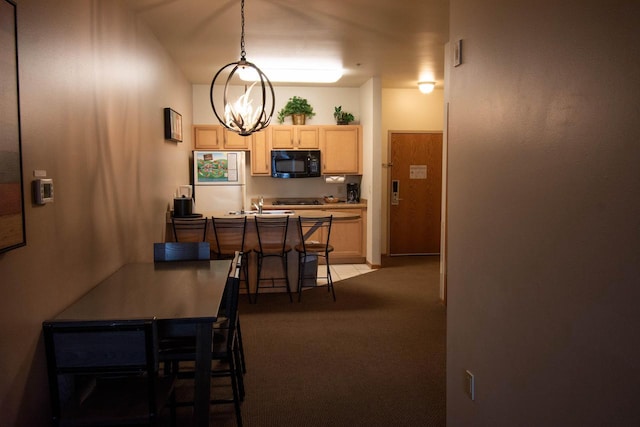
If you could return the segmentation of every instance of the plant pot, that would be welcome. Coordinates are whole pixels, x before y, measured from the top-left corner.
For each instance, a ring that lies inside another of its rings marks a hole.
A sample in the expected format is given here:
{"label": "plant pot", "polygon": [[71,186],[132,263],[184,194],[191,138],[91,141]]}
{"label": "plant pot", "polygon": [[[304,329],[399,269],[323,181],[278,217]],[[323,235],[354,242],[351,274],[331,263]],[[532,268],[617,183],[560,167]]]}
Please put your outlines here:
{"label": "plant pot", "polygon": [[306,115],[304,114],[292,114],[292,121],[294,125],[304,125],[306,120]]}
{"label": "plant pot", "polygon": [[337,121],[337,124],[340,125],[347,125],[350,123],[347,121]]}

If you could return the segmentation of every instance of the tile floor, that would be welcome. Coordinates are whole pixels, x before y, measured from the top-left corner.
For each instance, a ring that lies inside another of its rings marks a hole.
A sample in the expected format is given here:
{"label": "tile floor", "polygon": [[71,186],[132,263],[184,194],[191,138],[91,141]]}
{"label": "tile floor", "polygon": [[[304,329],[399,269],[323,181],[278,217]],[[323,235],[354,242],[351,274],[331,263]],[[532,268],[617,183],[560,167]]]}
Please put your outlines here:
{"label": "tile floor", "polygon": [[[373,271],[367,264],[338,264],[330,266],[331,274],[333,281],[335,282],[353,277]],[[320,278],[326,275],[326,267],[323,265],[318,265],[318,284],[326,284],[326,279]]]}

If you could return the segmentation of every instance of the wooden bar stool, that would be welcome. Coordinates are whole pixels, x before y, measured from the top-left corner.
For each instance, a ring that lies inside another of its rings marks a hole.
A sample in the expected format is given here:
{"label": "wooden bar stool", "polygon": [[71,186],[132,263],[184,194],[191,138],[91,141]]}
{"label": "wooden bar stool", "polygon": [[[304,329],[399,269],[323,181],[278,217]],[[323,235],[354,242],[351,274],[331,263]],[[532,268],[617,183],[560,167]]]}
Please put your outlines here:
{"label": "wooden bar stool", "polygon": [[[290,301],[292,302],[292,298],[289,279],[288,278],[288,263],[287,258],[292,249],[286,242],[287,233],[289,220],[289,216],[278,216],[274,217],[254,216],[256,232],[258,239],[258,246],[252,250],[257,253],[257,276],[254,303],[256,303],[261,281],[271,280],[271,288],[285,287],[289,296]],[[283,277],[272,277],[266,278],[262,276],[264,264],[264,260],[268,258],[279,258],[281,262],[283,273]],[[286,282],[284,286],[275,284],[276,279],[277,280]]]}
{"label": "wooden bar stool", "polygon": [[251,295],[249,287],[248,272],[248,257],[244,250],[245,242],[247,218],[243,216],[238,218],[220,217],[212,217],[211,220],[215,240],[211,245],[211,259],[234,259],[236,252],[242,253],[242,270],[241,281],[245,281],[246,290],[251,304]]}

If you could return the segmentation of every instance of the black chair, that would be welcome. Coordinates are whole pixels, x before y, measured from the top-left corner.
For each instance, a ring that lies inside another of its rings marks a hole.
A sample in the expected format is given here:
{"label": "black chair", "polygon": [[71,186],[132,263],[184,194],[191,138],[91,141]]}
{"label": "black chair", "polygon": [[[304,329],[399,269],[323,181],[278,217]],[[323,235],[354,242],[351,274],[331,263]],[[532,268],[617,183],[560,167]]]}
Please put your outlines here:
{"label": "black chair", "polygon": [[[275,216],[271,217],[259,216],[254,217],[256,232],[258,240],[258,246],[252,249],[257,253],[257,276],[254,300],[256,303],[261,282],[267,280],[271,281],[271,288],[285,287],[289,296],[291,302],[292,298],[288,273],[288,255],[292,248],[288,245],[286,240],[289,220],[289,216]],[[264,261],[270,258],[279,258],[282,266],[283,275],[279,277],[263,277],[263,273]],[[276,285],[276,280],[285,282],[284,286],[280,285]]]}
{"label": "black chair", "polygon": [[[211,376],[215,378],[220,377],[230,378],[232,398],[221,398],[211,399],[211,404],[234,404],[237,425],[242,426],[240,403],[244,400],[245,392],[243,377],[243,356],[241,352],[241,340],[239,334],[239,323],[238,306],[240,282],[240,275],[243,267],[241,262],[243,258],[241,253],[237,253],[231,267],[225,288],[221,305],[221,310],[224,314],[224,319],[216,324],[212,350],[212,361],[218,363],[212,364]],[[166,339],[160,338],[160,360],[170,363],[172,367],[172,372],[182,379],[194,379],[193,363],[196,357],[195,339],[191,337],[170,337]],[[177,402],[176,406],[189,406],[194,402]]]}
{"label": "black chair", "polygon": [[204,260],[210,260],[210,244],[207,242],[166,242],[164,243],[154,243],[154,262],[168,262],[181,261]]}
{"label": "black chair", "polygon": [[175,242],[206,242],[207,225],[208,221],[206,218],[193,218],[189,219],[172,217],[172,225]]}
{"label": "black chair", "polygon": [[[236,252],[241,252],[245,258],[248,254],[245,253],[245,242],[247,218],[244,216],[239,218],[217,217],[212,217],[211,220],[215,241],[213,242],[211,250],[212,258],[219,259],[234,259]],[[251,304],[251,295],[249,287],[248,260],[242,262],[243,268],[240,280],[245,282],[246,291]]]}
{"label": "black chair", "polygon": [[[157,345],[154,319],[125,321],[59,322],[43,322],[43,328],[47,359],[51,403],[54,426],[157,425],[160,410],[173,399],[174,376],[157,376]],[[175,424],[175,413],[172,409],[172,424]]]}
{"label": "black chair", "polygon": [[320,278],[326,279],[328,289],[332,294],[334,302],[336,299],[330,268],[329,255],[334,249],[330,243],[330,239],[332,220],[332,216],[322,217],[301,217],[298,218],[300,243],[294,247],[298,253],[298,301],[301,301],[302,287],[313,287],[318,286],[318,281],[317,270],[319,258],[323,258],[326,265],[326,276]]}
{"label": "black chair", "polygon": [[[210,260],[210,244],[207,242],[165,242],[163,243],[154,243],[154,262],[158,263],[169,262]],[[160,321],[160,334],[165,337],[179,336],[183,336],[184,334],[182,325],[168,324]],[[239,317],[236,325],[239,343],[239,348],[241,356],[243,373],[246,373],[246,367]],[[224,321],[226,314],[223,305],[218,312],[218,318]],[[214,324],[214,336],[215,338],[216,327]],[[223,294],[223,301],[226,299]],[[192,330],[188,326],[187,330]]]}

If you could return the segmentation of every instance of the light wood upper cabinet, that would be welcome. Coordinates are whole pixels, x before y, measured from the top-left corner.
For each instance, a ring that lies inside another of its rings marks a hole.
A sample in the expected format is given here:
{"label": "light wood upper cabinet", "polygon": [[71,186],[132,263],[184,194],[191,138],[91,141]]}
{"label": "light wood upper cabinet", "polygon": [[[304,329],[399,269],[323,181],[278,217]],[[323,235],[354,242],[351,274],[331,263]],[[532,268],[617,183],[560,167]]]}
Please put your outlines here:
{"label": "light wood upper cabinet", "polygon": [[274,126],[269,128],[271,131],[271,145],[273,149],[319,149],[319,131],[320,127],[307,125],[290,125],[288,126]]}
{"label": "light wood upper cabinet", "polygon": [[269,140],[268,139],[269,133],[265,130],[253,134],[250,158],[251,156],[251,175],[262,176],[270,176],[271,172],[270,161],[271,161]]}
{"label": "light wood upper cabinet", "polygon": [[253,134],[248,136],[242,136],[237,133],[224,128],[223,132],[224,136],[224,140],[223,145],[225,149],[234,150],[249,150],[251,143]]}
{"label": "light wood upper cabinet", "polygon": [[218,125],[193,125],[193,136],[194,146],[196,150],[216,150],[223,149],[223,127]]}
{"label": "light wood upper cabinet", "polygon": [[242,136],[225,128],[221,125],[193,125],[193,134],[194,146],[196,150],[236,150],[245,151],[250,149],[252,136]]}
{"label": "light wood upper cabinet", "polygon": [[320,146],[322,153],[322,174],[362,174],[362,130],[360,125],[337,125],[335,126],[322,126],[320,129]]}

